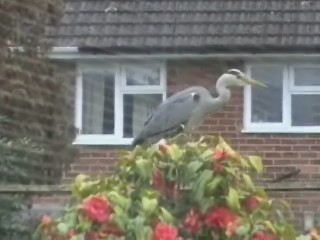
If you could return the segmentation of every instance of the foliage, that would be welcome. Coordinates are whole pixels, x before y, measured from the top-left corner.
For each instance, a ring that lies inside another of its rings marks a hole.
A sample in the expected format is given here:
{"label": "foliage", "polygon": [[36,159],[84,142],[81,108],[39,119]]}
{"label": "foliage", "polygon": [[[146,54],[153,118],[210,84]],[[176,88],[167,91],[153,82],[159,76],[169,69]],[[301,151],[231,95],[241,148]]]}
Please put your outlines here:
{"label": "foliage", "polygon": [[[0,181],[1,185],[10,184],[49,184],[59,181],[64,167],[72,158],[73,149],[70,143],[74,138],[71,95],[73,87],[68,74],[50,60],[47,56],[52,44],[45,36],[51,29],[60,17],[64,6],[62,0],[0,0],[0,7],[0,89],[0,113],[1,117],[0,134]],[[2,240],[30,239],[31,225],[31,218],[29,214],[30,196],[23,196],[11,194],[0,194],[0,235]],[[5,120],[2,116],[6,116]]]}
{"label": "foliage", "polygon": [[132,151],[127,152],[121,157],[117,174],[104,178],[92,179],[84,175],[79,175],[75,180],[72,186],[73,199],[65,212],[60,218],[52,219],[45,217],[39,225],[33,239],[70,239],[74,240],[115,239],[139,240],[182,239],[234,239],[268,240],[275,239],[290,240],[295,239],[297,234],[292,226],[286,222],[278,208],[273,207],[278,202],[289,208],[286,202],[279,200],[269,199],[263,188],[255,187],[249,175],[263,172],[263,166],[261,158],[257,156],[243,156],[236,152],[220,137],[203,137],[198,141],[191,141],[185,136],[180,136],[165,145],[146,147],[137,147]]}
{"label": "foliage", "polygon": [[[0,125],[0,137],[10,140],[23,139],[27,138],[44,150],[42,156],[37,158],[37,163],[26,168],[29,181],[25,179],[22,183],[28,183],[50,184],[59,181],[65,166],[73,159],[74,151],[72,144],[75,134],[72,112],[72,104],[73,84],[70,80],[74,77],[67,72],[65,68],[54,63],[48,57],[52,44],[45,35],[52,30],[63,11],[63,0],[1,0],[0,5],[1,14],[0,35],[0,114],[8,119]],[[37,170],[37,175],[33,174]]]}

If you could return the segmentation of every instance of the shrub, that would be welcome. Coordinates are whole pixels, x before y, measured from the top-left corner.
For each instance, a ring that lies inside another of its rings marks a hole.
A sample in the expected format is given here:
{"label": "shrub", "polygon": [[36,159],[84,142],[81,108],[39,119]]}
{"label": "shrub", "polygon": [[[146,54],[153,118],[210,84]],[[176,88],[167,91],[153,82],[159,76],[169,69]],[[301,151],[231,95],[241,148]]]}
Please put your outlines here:
{"label": "shrub", "polygon": [[200,239],[239,239],[264,240],[279,239],[288,240],[297,239],[295,229],[285,220],[279,209],[274,207],[277,201],[289,208],[285,201],[269,199],[264,189],[254,185],[251,178],[252,174],[262,173],[263,167],[261,158],[257,156],[243,156],[236,152],[220,137],[203,137],[198,141],[193,141],[182,135],[164,145],[145,147],[138,146],[132,151],[124,153],[119,160],[119,167],[117,174],[104,178],[92,179],[84,175],[79,175],[75,180],[72,186],[72,200],[62,216],[57,219],[43,218],[34,236],[35,239],[86,239],[91,240],[100,239],[157,240]]}

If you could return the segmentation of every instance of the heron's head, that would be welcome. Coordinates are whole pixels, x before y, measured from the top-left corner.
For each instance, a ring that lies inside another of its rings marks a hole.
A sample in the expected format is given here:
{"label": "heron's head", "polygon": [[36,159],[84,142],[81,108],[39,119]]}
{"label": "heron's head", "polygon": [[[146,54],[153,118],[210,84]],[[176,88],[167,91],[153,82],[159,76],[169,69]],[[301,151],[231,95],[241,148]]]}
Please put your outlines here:
{"label": "heron's head", "polygon": [[237,69],[230,69],[220,77],[219,81],[223,82],[224,83],[226,87],[231,86],[239,86],[254,85],[262,87],[268,87],[263,83],[258,81],[251,78],[247,75],[241,71]]}

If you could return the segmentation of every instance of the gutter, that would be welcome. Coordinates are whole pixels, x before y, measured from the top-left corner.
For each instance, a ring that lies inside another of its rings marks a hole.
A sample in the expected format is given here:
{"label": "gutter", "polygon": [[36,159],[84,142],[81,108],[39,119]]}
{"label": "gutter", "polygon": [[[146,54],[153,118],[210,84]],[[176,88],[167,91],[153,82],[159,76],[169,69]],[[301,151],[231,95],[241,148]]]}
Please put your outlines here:
{"label": "gutter", "polygon": [[49,55],[50,58],[55,59],[63,59],[67,60],[86,59],[104,60],[125,59],[177,59],[206,59],[210,58],[225,59],[257,59],[255,58],[264,59],[282,59],[287,61],[288,59],[292,60],[294,59],[298,60],[304,58],[319,60],[320,58],[320,53],[206,53],[165,53],[149,53],[151,54],[137,53],[139,54],[134,53],[130,54],[126,53],[111,54],[100,52],[102,53],[95,53],[85,52],[79,51],[79,47],[53,47],[52,51]]}

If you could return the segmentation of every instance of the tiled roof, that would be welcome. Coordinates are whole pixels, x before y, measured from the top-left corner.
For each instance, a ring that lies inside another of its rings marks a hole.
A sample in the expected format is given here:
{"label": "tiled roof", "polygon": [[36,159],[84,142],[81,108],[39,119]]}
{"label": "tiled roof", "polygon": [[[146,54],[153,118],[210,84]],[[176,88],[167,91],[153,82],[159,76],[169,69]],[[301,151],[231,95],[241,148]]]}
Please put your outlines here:
{"label": "tiled roof", "polygon": [[57,46],[98,47],[108,51],[141,51],[146,52],[151,51],[173,52],[240,51],[269,51],[273,49],[277,51],[300,51],[320,49],[320,1],[280,0],[116,0],[112,1],[104,0],[67,0],[65,8],[65,13],[58,28],[48,32],[48,37],[52,38]]}

